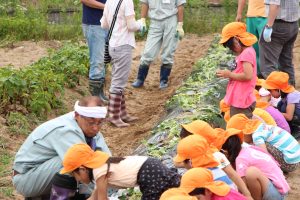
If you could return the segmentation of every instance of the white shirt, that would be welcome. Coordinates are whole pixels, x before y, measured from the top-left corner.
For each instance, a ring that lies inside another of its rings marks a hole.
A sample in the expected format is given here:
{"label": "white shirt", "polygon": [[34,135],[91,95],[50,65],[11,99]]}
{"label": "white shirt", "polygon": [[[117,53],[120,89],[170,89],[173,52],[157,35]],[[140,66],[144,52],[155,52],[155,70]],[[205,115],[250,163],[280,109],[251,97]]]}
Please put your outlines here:
{"label": "white shirt", "polygon": [[[135,14],[133,1],[131,0],[123,0],[119,9],[116,21],[113,30],[109,43],[110,47],[118,47],[124,45],[129,45],[133,47],[135,47],[135,39],[134,32],[129,32],[127,24],[126,17],[130,16],[134,16]],[[110,25],[111,25],[116,8],[119,2],[118,0],[107,0],[105,6],[103,14],[103,16],[100,21],[101,21],[101,26],[102,28],[109,29]]]}

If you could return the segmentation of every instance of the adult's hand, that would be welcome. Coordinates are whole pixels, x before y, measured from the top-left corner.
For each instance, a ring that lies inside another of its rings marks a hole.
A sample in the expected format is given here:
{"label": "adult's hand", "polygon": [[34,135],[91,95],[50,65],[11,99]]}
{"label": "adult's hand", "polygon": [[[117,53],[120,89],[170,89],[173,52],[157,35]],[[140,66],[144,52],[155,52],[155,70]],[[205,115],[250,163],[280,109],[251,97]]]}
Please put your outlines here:
{"label": "adult's hand", "polygon": [[273,28],[266,25],[263,31],[263,37],[266,42],[271,42],[272,29]]}
{"label": "adult's hand", "polygon": [[143,36],[146,32],[147,31],[146,20],[145,18],[142,18],[139,20],[141,25],[140,32],[140,34]]}
{"label": "adult's hand", "polygon": [[176,30],[176,37],[179,37],[180,41],[184,36],[183,23],[184,22],[178,22]]}

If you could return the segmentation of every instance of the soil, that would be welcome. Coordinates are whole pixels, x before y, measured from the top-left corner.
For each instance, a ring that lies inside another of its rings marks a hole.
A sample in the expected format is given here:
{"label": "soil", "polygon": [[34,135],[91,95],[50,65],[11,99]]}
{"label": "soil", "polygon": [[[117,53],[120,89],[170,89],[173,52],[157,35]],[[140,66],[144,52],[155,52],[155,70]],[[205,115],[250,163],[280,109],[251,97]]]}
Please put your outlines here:
{"label": "soil", "polygon": [[[125,94],[127,107],[129,113],[140,118],[128,128],[118,128],[114,127],[109,124],[105,124],[101,130],[105,137],[108,144],[114,155],[128,155],[141,144],[143,140],[151,136],[151,130],[165,117],[166,111],[164,106],[166,101],[173,95],[176,90],[189,75],[192,70],[192,66],[197,60],[205,55],[213,38],[212,36],[199,37],[194,35],[187,35],[179,44],[175,56],[175,60],[170,79],[168,88],[163,90],[158,89],[159,81],[160,60],[158,59],[151,65],[148,76],[146,80],[143,88],[137,89],[131,87],[131,83],[135,80],[138,68],[140,56],[144,46],[145,42],[138,42],[135,50],[133,56],[132,70],[129,79]],[[56,48],[60,46],[60,42],[27,42],[16,43],[13,48],[0,49],[0,66],[10,64],[16,68],[22,67],[32,63],[47,54],[47,48]],[[5,119],[0,116],[0,136],[1,148],[7,149],[11,152],[16,152],[19,147],[25,138],[21,137],[12,136],[5,125]],[[287,180],[292,188],[286,200],[298,200],[300,195],[299,184],[300,186],[300,168],[298,170],[287,175]],[[83,79],[80,86],[75,89],[67,89],[65,99],[68,110],[72,110],[75,101],[81,97],[82,91],[87,91],[87,80]],[[299,36],[294,48],[294,59],[296,78],[299,91],[300,88],[300,38]],[[0,187],[10,185],[10,177],[8,173],[7,176],[0,178]],[[18,195],[13,199],[21,199]],[[2,193],[0,199],[3,199]],[[107,82],[109,83],[109,75]],[[107,83],[107,88],[110,86]]]}

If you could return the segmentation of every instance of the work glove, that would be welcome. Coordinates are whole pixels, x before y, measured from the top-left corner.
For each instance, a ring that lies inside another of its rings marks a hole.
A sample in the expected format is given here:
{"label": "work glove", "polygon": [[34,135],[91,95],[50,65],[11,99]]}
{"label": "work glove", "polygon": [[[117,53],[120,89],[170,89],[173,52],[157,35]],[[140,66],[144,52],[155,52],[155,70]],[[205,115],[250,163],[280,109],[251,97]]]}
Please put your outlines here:
{"label": "work glove", "polygon": [[263,31],[263,37],[266,42],[271,42],[272,29],[273,28],[268,26],[268,25],[266,25]]}
{"label": "work glove", "polygon": [[184,37],[183,22],[178,22],[176,30],[176,37],[180,39],[180,40]]}
{"label": "work glove", "polygon": [[146,32],[147,31],[146,20],[145,18],[142,18],[138,20],[141,25],[140,32],[141,36],[143,36]]}

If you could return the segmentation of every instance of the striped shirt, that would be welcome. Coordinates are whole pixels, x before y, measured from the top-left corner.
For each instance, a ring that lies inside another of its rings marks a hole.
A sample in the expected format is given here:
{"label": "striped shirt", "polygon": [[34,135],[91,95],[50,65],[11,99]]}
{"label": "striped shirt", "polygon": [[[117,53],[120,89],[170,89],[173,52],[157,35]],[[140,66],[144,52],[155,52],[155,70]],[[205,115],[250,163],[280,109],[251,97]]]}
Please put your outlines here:
{"label": "striped shirt", "polygon": [[254,145],[260,145],[265,143],[266,142],[273,146],[283,153],[284,159],[286,163],[291,164],[299,163],[300,161],[300,146],[296,139],[289,133],[281,128],[276,126],[268,125],[262,123],[256,130],[252,135]]}
{"label": "striped shirt", "polygon": [[299,0],[265,0],[266,8],[266,12],[268,16],[269,14],[269,6],[270,4],[274,5],[278,5],[280,6],[278,15],[277,15],[276,19],[280,19],[287,22],[293,22],[298,21],[298,20],[300,17]]}

